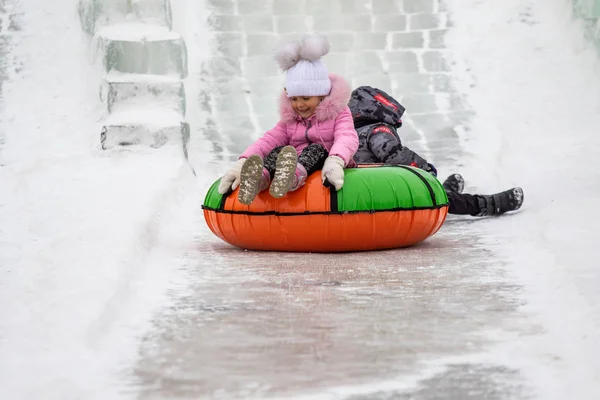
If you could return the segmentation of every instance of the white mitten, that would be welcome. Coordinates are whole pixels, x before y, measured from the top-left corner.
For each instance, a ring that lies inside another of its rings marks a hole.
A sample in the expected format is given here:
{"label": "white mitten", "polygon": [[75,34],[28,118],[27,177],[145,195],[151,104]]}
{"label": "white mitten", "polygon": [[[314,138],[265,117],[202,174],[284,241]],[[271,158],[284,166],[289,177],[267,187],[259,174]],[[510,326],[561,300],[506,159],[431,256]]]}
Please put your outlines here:
{"label": "white mitten", "polygon": [[235,162],[221,179],[218,190],[219,194],[224,194],[228,192],[230,188],[234,190],[239,186],[241,178],[240,177],[242,167],[247,158],[242,158]]}
{"label": "white mitten", "polygon": [[340,190],[344,183],[344,161],[340,157],[334,156],[329,156],[325,161],[324,165],[322,169],[322,179],[323,183],[326,179],[335,186],[336,190]]}

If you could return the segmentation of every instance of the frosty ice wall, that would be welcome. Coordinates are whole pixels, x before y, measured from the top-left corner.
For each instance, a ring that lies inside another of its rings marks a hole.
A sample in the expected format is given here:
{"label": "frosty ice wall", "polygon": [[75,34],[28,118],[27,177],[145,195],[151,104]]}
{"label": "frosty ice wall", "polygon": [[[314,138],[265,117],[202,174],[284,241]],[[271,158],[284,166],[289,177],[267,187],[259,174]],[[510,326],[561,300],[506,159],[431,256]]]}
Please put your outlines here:
{"label": "frosty ice wall", "polygon": [[585,23],[585,29],[586,37],[594,42],[600,52],[600,0],[572,0],[575,14],[582,18]]}
{"label": "frosty ice wall", "polygon": [[102,69],[103,79],[100,85],[100,98],[106,108],[106,117],[103,122],[100,136],[102,148],[106,149],[118,146],[137,144],[159,147],[167,143],[180,143],[186,156],[190,128],[185,119],[186,105],[183,79],[187,77],[187,54],[185,42],[179,34],[172,31],[171,0],[79,0],[79,15],[83,29],[92,37]]}
{"label": "frosty ice wall", "polygon": [[[278,120],[278,97],[283,87],[283,77],[272,57],[274,49],[278,44],[297,39],[307,33],[327,34],[331,44],[331,51],[324,59],[330,71],[344,76],[354,88],[360,85],[369,85],[381,88],[410,108],[404,119],[402,138],[409,143],[412,149],[426,156],[437,153],[437,163],[455,163],[461,156],[461,127],[471,118],[472,110],[465,98],[457,92],[444,39],[450,23],[445,3],[439,0],[205,0],[205,5],[209,13],[207,34],[212,40],[212,47],[207,55],[203,73],[206,87],[204,93],[208,122],[203,128],[207,137],[216,137],[218,141],[234,159],[256,138],[272,127]],[[443,151],[449,146],[455,150],[451,152]]]}

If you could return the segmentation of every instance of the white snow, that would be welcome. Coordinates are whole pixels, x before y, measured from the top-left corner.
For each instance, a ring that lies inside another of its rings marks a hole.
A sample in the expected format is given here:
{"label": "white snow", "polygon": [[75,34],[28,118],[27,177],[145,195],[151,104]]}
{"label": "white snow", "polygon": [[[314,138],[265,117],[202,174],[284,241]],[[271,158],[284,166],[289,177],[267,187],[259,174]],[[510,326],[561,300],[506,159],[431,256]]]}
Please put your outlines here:
{"label": "white snow", "polygon": [[180,34],[165,27],[153,24],[133,22],[123,22],[121,23],[108,25],[104,26],[97,31],[95,35],[96,36],[104,39],[116,41],[136,41],[140,40],[151,41],[177,40],[182,38]]}
{"label": "white snow", "polygon": [[76,6],[70,1],[55,2],[26,0],[11,12],[23,13],[23,30],[13,33],[17,63],[24,65],[18,73],[13,70],[9,81],[4,84],[1,127],[6,141],[0,150],[0,383],[3,399],[118,398],[121,369],[126,361],[135,359],[139,337],[148,326],[150,313],[156,305],[164,305],[163,295],[189,235],[179,236],[190,223],[184,212],[197,205],[198,192],[205,184],[202,179],[196,181],[182,154],[181,145],[157,149],[139,148],[101,152],[99,146],[101,106],[97,94],[101,78],[89,60],[89,43],[78,23]]}
{"label": "white snow", "polygon": [[181,79],[172,75],[139,74],[129,73],[124,73],[117,71],[112,71],[106,75],[106,79],[110,82],[126,82],[147,82],[149,81],[153,83],[173,83],[181,81]]}
{"label": "white snow", "polygon": [[597,251],[597,226],[600,222],[596,209],[600,193],[600,163],[598,159],[600,115],[600,66],[595,50],[584,40],[580,22],[572,20],[569,1],[555,0],[540,2],[514,0],[492,3],[469,0],[450,0],[454,28],[446,42],[459,63],[454,72],[463,76],[464,89],[477,114],[467,146],[473,155],[467,179],[477,182],[480,188],[489,191],[499,187],[521,185],[525,192],[525,203],[520,218],[497,219],[488,223],[489,233],[488,240],[511,259],[512,271],[525,286],[526,310],[539,315],[546,334],[530,347],[523,349],[531,359],[547,360],[525,370],[538,376],[540,398],[549,399],[579,398],[584,399],[600,398],[600,297],[598,293],[600,282],[600,257]]}
{"label": "white snow", "polygon": [[154,128],[167,127],[177,125],[184,120],[179,112],[172,110],[166,109],[158,104],[143,104],[127,107],[120,107],[119,110],[112,113],[105,119],[107,125],[115,125],[133,123],[142,123],[146,126]]}
{"label": "white snow", "polygon": [[[136,395],[136,389],[122,393],[124,377],[137,360],[140,339],[151,327],[151,313],[171,300],[165,293],[179,277],[177,272],[195,235],[219,243],[196,219],[204,192],[221,171],[216,160],[205,160],[208,144],[196,137],[190,145],[190,158],[198,177],[182,157],[180,144],[152,150],[144,147],[105,151],[98,150],[102,106],[97,97],[101,78],[89,59],[90,44],[78,24],[76,7],[72,1],[25,0],[15,12],[23,12],[24,30],[11,34],[17,62],[9,70],[9,80],[3,84],[0,126],[6,143],[0,145],[0,384],[3,399],[114,399]],[[591,46],[584,41],[581,26],[570,19],[570,2],[563,0],[527,1],[448,0],[452,25],[446,44],[456,63],[451,68],[476,115],[469,132],[462,132],[461,140],[470,156],[462,160],[468,191],[491,192],[517,185],[525,189],[524,211],[512,217],[491,219],[478,226],[488,246],[506,259],[511,278],[524,286],[522,311],[533,317],[541,332],[526,336],[519,332],[508,338],[503,331],[499,346],[488,353],[469,356],[479,361],[495,361],[520,368],[541,399],[600,399],[600,258],[596,251],[600,170],[598,158],[600,115],[600,64]],[[443,360],[400,380],[334,387],[321,395],[331,397],[415,387],[422,378],[443,370]],[[207,39],[198,18],[204,3],[192,0],[174,6],[174,20],[181,22],[179,35],[204,46]],[[187,99],[196,99],[200,89],[197,76],[205,48],[188,46],[189,76],[186,82]],[[156,33],[161,39],[166,32],[130,24],[114,38],[121,39]],[[188,122],[197,127],[204,122],[195,101],[188,101]],[[139,119],[169,121],[181,118],[148,109]],[[404,2],[419,11],[434,11],[420,2]],[[220,262],[240,262],[221,254]],[[261,263],[257,255],[247,263]]]}

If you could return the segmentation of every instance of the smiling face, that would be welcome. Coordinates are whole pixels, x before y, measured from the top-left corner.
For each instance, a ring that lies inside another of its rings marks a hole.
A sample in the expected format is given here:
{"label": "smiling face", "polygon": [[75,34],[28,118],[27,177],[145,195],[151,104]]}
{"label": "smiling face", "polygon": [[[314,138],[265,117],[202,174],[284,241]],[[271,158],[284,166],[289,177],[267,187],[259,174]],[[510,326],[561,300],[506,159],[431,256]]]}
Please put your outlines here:
{"label": "smiling face", "polygon": [[324,96],[310,96],[303,97],[299,96],[289,97],[293,108],[295,112],[305,119],[310,117],[314,114],[317,107],[320,103],[323,100]]}

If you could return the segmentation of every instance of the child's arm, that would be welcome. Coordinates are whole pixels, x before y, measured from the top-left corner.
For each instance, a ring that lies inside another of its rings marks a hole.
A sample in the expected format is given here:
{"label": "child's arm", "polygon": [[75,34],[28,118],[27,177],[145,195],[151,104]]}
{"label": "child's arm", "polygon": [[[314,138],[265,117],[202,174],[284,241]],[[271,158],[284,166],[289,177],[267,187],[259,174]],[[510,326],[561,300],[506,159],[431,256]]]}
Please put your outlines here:
{"label": "child's arm", "polygon": [[387,164],[408,165],[412,165],[428,171],[428,162],[423,158],[402,144],[398,137],[393,133],[392,128],[384,124],[380,124],[373,126],[368,134],[368,145],[370,150],[380,162]]}
{"label": "child's arm", "polygon": [[285,122],[280,121],[271,129],[266,132],[262,137],[258,139],[245,150],[239,158],[247,158],[255,154],[260,156],[264,159],[274,147],[283,146],[289,144],[289,140]]}
{"label": "child's arm", "polygon": [[336,156],[341,158],[344,162],[345,166],[353,162],[353,157],[358,149],[359,143],[358,135],[354,127],[353,119],[349,108],[347,106],[338,116],[336,119],[334,129],[334,142],[329,154],[331,156]]}

